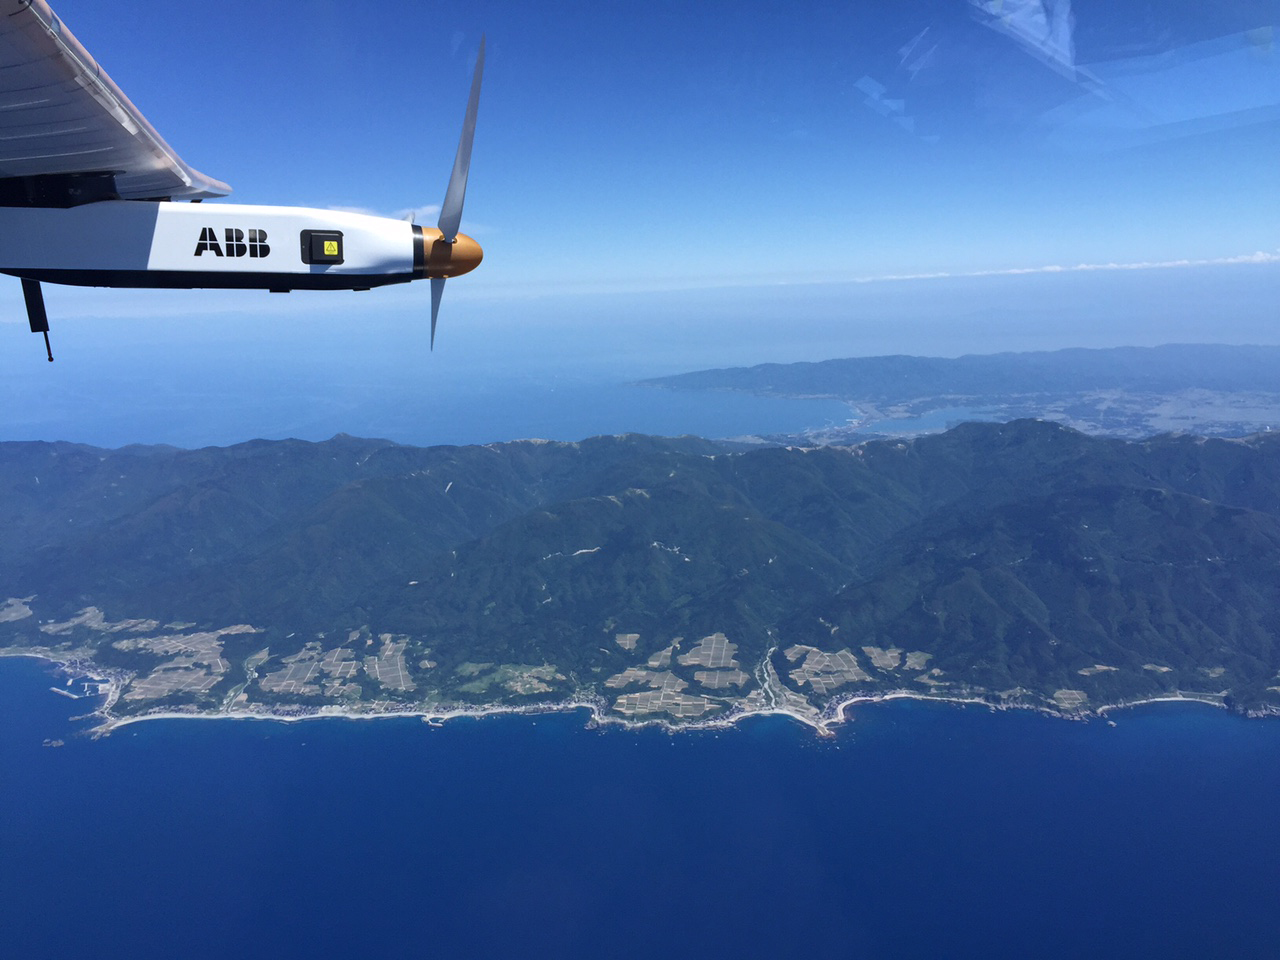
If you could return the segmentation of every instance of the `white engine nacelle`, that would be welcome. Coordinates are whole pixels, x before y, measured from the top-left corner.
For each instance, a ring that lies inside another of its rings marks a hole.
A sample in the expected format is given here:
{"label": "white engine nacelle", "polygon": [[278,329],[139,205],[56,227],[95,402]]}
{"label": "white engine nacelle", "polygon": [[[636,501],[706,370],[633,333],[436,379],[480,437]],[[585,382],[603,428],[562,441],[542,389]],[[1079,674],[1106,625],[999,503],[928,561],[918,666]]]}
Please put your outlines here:
{"label": "white engine nacelle", "polygon": [[438,229],[420,227],[406,221],[348,212],[279,206],[107,200],[68,208],[0,207],[0,272],[30,280],[87,286],[122,287],[293,289],[359,289],[432,277],[454,277],[475,268],[483,256],[478,244],[460,233],[452,244],[444,242]]}

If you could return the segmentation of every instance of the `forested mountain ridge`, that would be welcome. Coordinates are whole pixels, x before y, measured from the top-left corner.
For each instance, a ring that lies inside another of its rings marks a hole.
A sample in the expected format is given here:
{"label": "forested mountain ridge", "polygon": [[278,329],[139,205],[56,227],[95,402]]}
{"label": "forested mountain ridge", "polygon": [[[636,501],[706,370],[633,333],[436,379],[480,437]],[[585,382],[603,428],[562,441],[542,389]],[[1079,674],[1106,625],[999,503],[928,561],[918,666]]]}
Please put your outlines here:
{"label": "forested mountain ridge", "polygon": [[1191,695],[1253,710],[1280,707],[1280,436],[1227,440],[1168,435],[1138,442],[1091,437],[1051,423],[971,424],[917,440],[732,452],[699,438],[601,437],[573,444],[526,441],[480,447],[418,448],[341,436],[322,443],[267,441],[194,451],[137,447],[111,451],[66,444],[0,444],[0,587],[12,601],[0,610],[0,643],[91,660],[131,675],[117,709],[128,713],[185,705],[187,709],[411,709],[452,704],[533,703],[589,698],[624,718],[702,719],[779,704],[816,712],[835,700],[898,690],[1070,710],[1167,695]]}

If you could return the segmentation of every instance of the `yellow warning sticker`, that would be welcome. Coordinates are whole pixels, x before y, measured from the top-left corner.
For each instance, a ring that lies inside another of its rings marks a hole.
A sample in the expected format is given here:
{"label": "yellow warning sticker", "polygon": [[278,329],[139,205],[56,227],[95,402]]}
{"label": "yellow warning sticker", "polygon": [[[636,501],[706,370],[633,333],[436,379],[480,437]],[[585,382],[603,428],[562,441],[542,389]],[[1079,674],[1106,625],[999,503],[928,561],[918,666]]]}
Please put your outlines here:
{"label": "yellow warning sticker", "polygon": [[337,240],[324,240],[324,256],[337,256],[339,253],[339,245]]}

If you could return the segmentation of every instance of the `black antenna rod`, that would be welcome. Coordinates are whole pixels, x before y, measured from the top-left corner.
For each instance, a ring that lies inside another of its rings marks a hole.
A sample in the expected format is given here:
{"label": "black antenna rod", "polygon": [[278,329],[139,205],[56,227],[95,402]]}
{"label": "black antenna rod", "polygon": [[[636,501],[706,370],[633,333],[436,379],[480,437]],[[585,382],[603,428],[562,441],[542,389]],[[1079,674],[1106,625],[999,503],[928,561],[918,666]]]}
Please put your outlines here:
{"label": "black antenna rod", "polygon": [[38,281],[22,278],[21,282],[31,331],[35,333],[43,333],[48,361],[53,363],[53,359],[49,338],[49,325],[41,287]]}

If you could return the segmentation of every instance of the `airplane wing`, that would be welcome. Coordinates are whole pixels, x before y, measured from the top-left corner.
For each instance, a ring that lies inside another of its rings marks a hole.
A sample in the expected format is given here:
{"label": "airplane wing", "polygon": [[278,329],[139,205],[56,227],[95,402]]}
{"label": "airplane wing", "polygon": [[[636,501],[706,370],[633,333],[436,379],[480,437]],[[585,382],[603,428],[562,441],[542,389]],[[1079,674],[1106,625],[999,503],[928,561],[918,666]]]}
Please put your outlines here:
{"label": "airplane wing", "polygon": [[38,177],[51,175],[114,174],[115,193],[122,199],[197,198],[225,196],[231,187],[199,172],[184,163],[57,17],[44,0],[0,0],[0,178]]}

